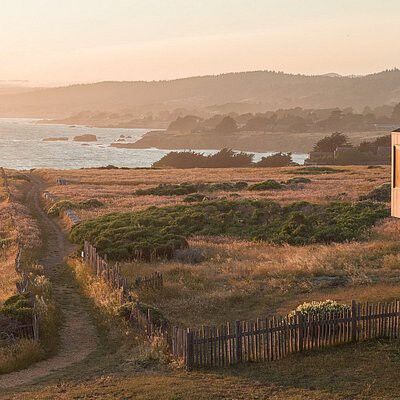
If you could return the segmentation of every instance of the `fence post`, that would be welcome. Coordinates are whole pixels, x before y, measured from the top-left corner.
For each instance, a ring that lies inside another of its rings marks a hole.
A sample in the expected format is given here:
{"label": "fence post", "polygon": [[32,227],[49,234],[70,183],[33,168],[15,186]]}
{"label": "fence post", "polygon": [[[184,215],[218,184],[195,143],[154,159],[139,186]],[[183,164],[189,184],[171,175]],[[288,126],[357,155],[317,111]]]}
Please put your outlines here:
{"label": "fence post", "polygon": [[351,325],[352,333],[351,338],[352,342],[356,342],[357,338],[357,304],[355,300],[352,300],[351,307],[352,324]]}
{"label": "fence post", "polygon": [[301,352],[303,351],[304,347],[304,316],[301,312],[297,311],[296,314],[296,323],[298,326],[298,351]]}
{"label": "fence post", "polygon": [[235,322],[235,327],[236,347],[235,351],[236,355],[236,359],[237,363],[240,363],[242,360],[242,329],[240,320]]}
{"label": "fence post", "polygon": [[193,335],[193,331],[192,333],[188,327],[186,334],[186,369],[187,371],[191,371],[193,367],[194,359],[194,354]]}
{"label": "fence post", "polygon": [[34,313],[33,316],[33,327],[34,341],[38,341],[39,339],[39,332],[38,321],[36,313]]}

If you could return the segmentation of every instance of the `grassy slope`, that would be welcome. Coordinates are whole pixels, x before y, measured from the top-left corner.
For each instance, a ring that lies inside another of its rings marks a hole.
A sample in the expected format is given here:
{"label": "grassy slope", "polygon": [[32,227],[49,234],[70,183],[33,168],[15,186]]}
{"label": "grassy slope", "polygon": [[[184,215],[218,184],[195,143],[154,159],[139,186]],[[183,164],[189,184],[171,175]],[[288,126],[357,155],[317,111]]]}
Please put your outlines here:
{"label": "grassy slope", "polygon": [[[178,370],[148,369],[139,368],[128,363],[117,366],[118,359],[110,357],[106,363],[95,358],[69,371],[68,376],[58,375],[28,390],[0,395],[0,399],[128,399],[165,400],[232,399],[318,400],[333,399],[392,399],[400,397],[400,388],[396,383],[399,377],[400,357],[397,343],[376,342],[331,349],[309,354],[295,355],[278,362],[240,366],[224,370],[186,373]],[[84,368],[86,377],[81,377]]]}
{"label": "grassy slope", "polygon": [[[302,301],[330,297],[343,301],[355,298],[361,300],[384,300],[399,297],[400,288],[397,282],[397,270],[399,263],[397,238],[400,227],[398,221],[389,221],[377,229],[373,240],[363,243],[297,248],[285,248],[245,242],[212,243],[199,239],[194,240],[194,246],[207,250],[213,257],[196,266],[174,262],[150,265],[144,264],[125,265],[134,275],[161,269],[166,273],[166,288],[162,295],[146,294],[149,300],[159,301],[170,317],[181,323],[209,322],[288,311]],[[95,355],[84,363],[40,383],[35,387],[12,394],[3,394],[3,399],[58,399],[81,398],[168,400],[199,399],[286,399],[290,400],[323,399],[387,399],[400,398],[400,388],[396,383],[399,377],[400,360],[398,343],[374,342],[329,349],[308,354],[294,355],[278,362],[240,366],[224,370],[199,371],[188,374],[176,368],[160,366],[148,360],[144,363],[118,353],[109,353],[115,346],[115,340],[104,338],[103,351],[108,357]],[[282,171],[239,171],[237,175],[220,171],[173,171],[77,171],[62,172],[77,183],[66,188],[54,186],[53,191],[70,196],[77,194],[79,199],[98,197],[106,202],[106,209],[82,213],[85,218],[110,211],[138,209],[161,200],[156,198],[134,198],[130,195],[136,188],[153,186],[164,181],[226,181],[230,174],[237,180],[249,179],[259,181],[280,175],[286,177]],[[260,195],[286,201],[285,195],[291,198],[301,197],[322,202],[343,191],[351,200],[388,180],[388,170],[367,170],[363,168],[351,168],[349,172],[334,176],[311,177],[314,181],[309,189],[287,193],[265,193]],[[331,275],[349,278],[349,285],[317,285],[315,279]],[[44,172],[52,182],[60,172]],[[227,307],[239,292],[237,307]],[[161,204],[168,203],[169,199],[162,198]]]}

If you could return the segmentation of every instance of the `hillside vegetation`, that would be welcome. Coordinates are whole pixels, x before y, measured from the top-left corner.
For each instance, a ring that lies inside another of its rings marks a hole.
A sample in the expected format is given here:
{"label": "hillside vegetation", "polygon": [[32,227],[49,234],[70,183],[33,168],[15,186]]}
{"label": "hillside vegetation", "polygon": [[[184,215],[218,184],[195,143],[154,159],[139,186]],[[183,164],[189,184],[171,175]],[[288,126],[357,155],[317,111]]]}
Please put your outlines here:
{"label": "hillside vegetation", "polygon": [[297,203],[282,207],[277,203],[269,201],[243,201],[219,201],[202,203],[193,205],[162,208],[152,208],[139,212],[106,215],[95,220],[85,222],[73,228],[71,235],[71,240],[82,244],[84,240],[89,240],[100,251],[113,259],[142,259],[147,260],[160,257],[172,258],[175,250],[187,247],[185,237],[196,235],[205,236],[223,236],[254,240],[262,240],[278,244],[286,243],[297,245],[304,245],[315,243],[341,242],[362,239],[366,229],[382,218],[389,216],[385,206],[377,203],[334,203],[326,205],[317,205],[305,202]]}
{"label": "hillside vegetation", "polygon": [[223,106],[230,111],[248,112],[252,110],[261,111],[272,109],[297,107],[314,108],[350,107],[361,109],[368,105],[376,106],[400,101],[400,71],[395,70],[359,77],[342,77],[294,75],[267,71],[232,73],[213,76],[194,77],[169,81],[147,82],[106,82],[57,88],[34,90],[27,93],[0,96],[0,116],[50,116],[61,117],[87,110],[119,111],[128,107],[135,113],[168,109],[172,110],[178,107],[197,108]]}

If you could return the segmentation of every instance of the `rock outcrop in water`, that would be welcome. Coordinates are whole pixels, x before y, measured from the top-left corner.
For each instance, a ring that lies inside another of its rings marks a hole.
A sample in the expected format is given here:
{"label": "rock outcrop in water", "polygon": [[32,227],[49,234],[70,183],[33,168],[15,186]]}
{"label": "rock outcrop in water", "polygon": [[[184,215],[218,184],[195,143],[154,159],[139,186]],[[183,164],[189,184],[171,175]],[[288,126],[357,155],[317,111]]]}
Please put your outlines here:
{"label": "rock outcrop in water", "polygon": [[74,141],[83,142],[93,142],[97,141],[97,136],[93,134],[82,134],[84,135],[79,135],[74,137],[73,139]]}
{"label": "rock outcrop in water", "polygon": [[48,137],[50,138],[45,138],[41,140],[44,142],[50,142],[63,141],[67,141],[70,139],[67,137]]}

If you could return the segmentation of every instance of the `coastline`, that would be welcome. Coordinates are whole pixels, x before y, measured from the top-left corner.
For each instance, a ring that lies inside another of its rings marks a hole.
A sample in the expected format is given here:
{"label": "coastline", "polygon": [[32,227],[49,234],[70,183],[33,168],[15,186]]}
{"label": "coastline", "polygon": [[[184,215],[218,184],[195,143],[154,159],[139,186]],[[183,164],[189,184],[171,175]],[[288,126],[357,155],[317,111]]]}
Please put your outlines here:
{"label": "coastline", "polygon": [[[124,142],[116,142],[109,146],[122,149],[143,149],[154,148],[166,150],[201,150],[229,148],[239,151],[254,152],[278,152],[309,153],[315,143],[319,140],[326,136],[326,132],[297,133],[279,132],[237,132],[225,135],[218,135],[213,132],[201,133],[185,133],[166,131],[154,130],[146,133],[134,143]],[[352,133],[351,140],[356,144],[368,139],[387,134],[387,132],[373,131],[375,132],[366,132]]]}

